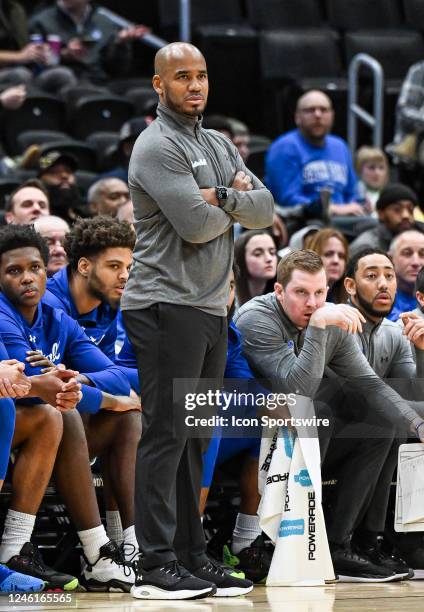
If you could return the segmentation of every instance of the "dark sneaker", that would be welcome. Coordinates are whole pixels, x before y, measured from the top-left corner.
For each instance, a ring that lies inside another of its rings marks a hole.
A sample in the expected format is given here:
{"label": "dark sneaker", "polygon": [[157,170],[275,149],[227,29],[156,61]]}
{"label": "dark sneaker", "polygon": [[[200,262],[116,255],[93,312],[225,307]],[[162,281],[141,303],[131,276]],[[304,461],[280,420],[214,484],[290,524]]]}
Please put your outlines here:
{"label": "dark sneaker", "polygon": [[54,589],[59,589],[65,591],[73,591],[78,587],[79,583],[76,577],[59,572],[45,565],[39,552],[36,546],[30,542],[26,542],[23,546],[19,554],[12,557],[6,565],[11,570],[37,578],[45,582],[45,590]]}
{"label": "dark sneaker", "polygon": [[97,592],[125,592],[129,593],[135,581],[135,573],[132,564],[125,561],[121,550],[114,541],[110,541],[100,548],[99,557],[93,565],[88,563],[83,571],[85,585],[88,591]]}
{"label": "dark sneaker", "polygon": [[16,593],[39,592],[44,589],[45,583],[38,578],[16,572],[0,564],[0,593]]}
{"label": "dark sneaker", "polygon": [[390,555],[383,550],[381,546],[381,542],[377,541],[373,545],[366,547],[363,546],[354,548],[358,554],[368,558],[376,565],[380,565],[395,573],[396,577],[402,580],[411,579],[414,575],[414,571],[408,567],[407,563],[402,558],[395,554]]}
{"label": "dark sneaker", "polygon": [[165,600],[200,599],[213,595],[216,591],[216,586],[212,582],[201,579],[194,576],[183,566],[177,561],[171,561],[165,565],[147,570],[142,567],[140,563],[136,563],[136,578],[135,583],[131,590],[132,597],[140,599]]}
{"label": "dark sneaker", "polygon": [[[243,579],[245,578],[245,575],[243,571],[240,571],[236,569],[232,566],[228,564],[222,563],[219,559],[215,558],[213,554],[212,554],[208,552],[206,554],[209,559],[214,563],[220,565],[223,570],[223,571],[232,576]],[[228,549],[227,545],[225,548]]]}
{"label": "dark sneaker", "polygon": [[351,550],[350,546],[333,549],[331,553],[335,574],[338,575],[339,582],[387,582],[401,580],[397,577],[395,572],[380,564],[373,563],[372,560],[362,554],[357,554]]}
{"label": "dark sneaker", "polygon": [[243,549],[236,555],[232,553],[228,547],[224,545],[223,554],[223,560],[226,565],[231,565],[238,572],[243,571],[247,579],[256,583],[260,583],[265,581],[268,574],[272,559],[274,548],[271,542],[266,542],[263,535],[259,535],[250,546]]}
{"label": "dark sneaker", "polygon": [[215,596],[220,597],[230,597],[244,595],[250,592],[253,588],[253,583],[249,580],[236,577],[227,572],[221,565],[209,560],[202,566],[193,571],[193,575],[200,579],[212,582],[216,585],[216,591]]}

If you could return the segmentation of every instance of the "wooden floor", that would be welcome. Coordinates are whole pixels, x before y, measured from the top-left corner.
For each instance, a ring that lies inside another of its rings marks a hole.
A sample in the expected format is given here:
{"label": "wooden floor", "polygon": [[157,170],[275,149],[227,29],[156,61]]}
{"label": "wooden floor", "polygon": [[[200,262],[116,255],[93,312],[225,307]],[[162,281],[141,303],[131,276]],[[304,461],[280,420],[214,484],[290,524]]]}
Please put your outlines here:
{"label": "wooden floor", "polygon": [[256,587],[249,596],[237,598],[212,598],[195,601],[169,602],[135,600],[130,595],[116,594],[94,594],[80,593],[75,595],[72,603],[68,606],[19,605],[15,606],[7,601],[7,597],[0,597],[0,610],[9,612],[13,610],[96,610],[100,612],[131,612],[135,610],[162,612],[170,610],[186,610],[194,612],[216,612],[252,610],[264,612],[332,612],[372,611],[397,612],[424,612],[424,581],[410,581],[388,585],[342,584],[323,588],[317,587],[305,588]]}

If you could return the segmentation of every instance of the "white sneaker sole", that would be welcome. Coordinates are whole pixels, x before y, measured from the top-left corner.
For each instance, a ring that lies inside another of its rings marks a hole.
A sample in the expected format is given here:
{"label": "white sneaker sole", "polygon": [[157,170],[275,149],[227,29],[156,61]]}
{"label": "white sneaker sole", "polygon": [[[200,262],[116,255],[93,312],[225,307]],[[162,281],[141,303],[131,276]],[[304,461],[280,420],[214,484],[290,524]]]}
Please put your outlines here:
{"label": "white sneaker sole", "polygon": [[209,588],[198,590],[190,590],[170,591],[150,585],[146,585],[144,586],[133,586],[131,589],[131,594],[134,598],[141,599],[164,600],[175,600],[198,599],[214,595],[214,589]]}
{"label": "white sneaker sole", "polygon": [[399,581],[403,579],[397,575],[381,578],[368,578],[362,577],[346,576],[338,574],[338,582],[355,583],[379,583]]}
{"label": "white sneaker sole", "polygon": [[252,586],[243,588],[238,587],[224,588],[218,588],[213,597],[234,597],[247,594],[253,590],[253,584]]}

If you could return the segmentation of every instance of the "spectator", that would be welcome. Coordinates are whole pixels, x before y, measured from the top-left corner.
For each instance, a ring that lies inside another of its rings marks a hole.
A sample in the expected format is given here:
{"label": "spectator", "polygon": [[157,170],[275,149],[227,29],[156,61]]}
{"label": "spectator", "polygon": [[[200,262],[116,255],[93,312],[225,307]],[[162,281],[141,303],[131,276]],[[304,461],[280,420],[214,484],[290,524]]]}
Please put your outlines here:
{"label": "spectator", "polygon": [[[405,400],[379,378],[371,368],[352,334],[362,330],[365,319],[355,308],[342,304],[325,306],[327,281],[322,261],[316,253],[307,250],[292,252],[279,262],[274,293],[257,297],[240,308],[236,323],[242,335],[243,351],[254,374],[258,377],[273,380],[273,390],[292,392],[314,399],[314,407],[318,417],[323,412],[321,400],[325,405],[325,415],[331,410],[332,436],[319,430],[324,472],[332,467],[343,465],[343,470],[338,470],[338,479],[331,506],[326,509],[326,524],[335,573],[347,581],[386,581],[396,579],[395,571],[382,560],[374,561],[364,554],[353,553],[350,542],[352,531],[369,508],[382,467],[398,427],[423,422]],[[328,367],[338,376],[349,379],[349,392],[360,396],[362,412],[370,416],[366,436],[352,437],[349,429],[352,419],[351,411],[346,409],[345,392],[335,393],[334,380],[327,386],[323,380],[324,370]],[[379,514],[379,522],[386,517]],[[386,434],[381,436],[381,426]]]}
{"label": "spectator", "polygon": [[129,191],[127,183],[117,178],[102,178],[96,182],[88,189],[87,200],[90,211],[93,215],[109,215],[116,218],[119,208],[130,201]]}
{"label": "spectator", "polygon": [[242,305],[253,297],[267,293],[273,290],[276,273],[277,263],[277,258],[275,242],[268,232],[261,230],[249,230],[240,235],[235,244],[234,256],[236,265],[238,269],[237,288],[237,307]]}
{"label": "spectator", "polygon": [[424,129],[424,118],[422,113],[422,109],[424,102],[424,61],[420,61],[411,66],[402,85],[396,108],[396,120],[394,144],[390,146],[390,152],[399,158],[409,162],[417,160],[417,150],[418,138]]}
{"label": "spectator", "polygon": [[323,262],[326,274],[328,286],[327,301],[337,303],[345,303],[347,297],[343,282],[343,279],[346,268],[346,264],[349,257],[349,249],[347,240],[340,232],[334,229],[326,228],[319,231],[306,240],[305,248],[309,249],[317,253],[321,258]]}
{"label": "spectator", "polygon": [[402,233],[393,239],[389,249],[389,253],[392,257],[397,279],[397,287],[396,298],[391,312],[388,318],[393,321],[397,321],[401,313],[414,310],[417,306],[417,302],[415,292],[415,284],[419,273],[424,264],[424,234],[415,230],[410,230]]}
{"label": "spectator", "polygon": [[32,179],[27,181],[13,191],[8,198],[6,205],[5,220],[7,224],[22,225],[31,224],[41,216],[50,215],[50,210],[48,194],[45,188],[41,182],[35,179]]}
{"label": "spectator", "polygon": [[322,213],[322,191],[329,192],[330,200],[328,213],[332,216],[344,215],[364,216],[368,211],[357,201],[357,182],[350,153],[346,143],[340,138],[330,134],[334,118],[334,113],[330,99],[321,91],[310,91],[299,98],[295,115],[296,129],[278,138],[270,147],[266,160],[266,183],[273,194],[276,202],[282,206],[291,208],[300,207],[299,214],[308,217],[319,218]]}
{"label": "spectator", "polygon": [[414,312],[419,316],[424,317],[424,268],[422,268],[418,274],[415,285],[415,294],[418,305]]}
{"label": "spectator", "polygon": [[29,42],[27,18],[25,12],[20,3],[15,0],[0,0],[0,13],[1,17],[0,30],[0,88],[29,83],[33,79],[35,66],[38,72],[42,70],[42,81],[38,77],[34,80],[37,85],[52,91],[56,91],[62,87],[74,83],[74,78],[70,70],[64,67],[50,66],[52,61],[48,45],[42,42]]}
{"label": "spectator", "polygon": [[391,242],[395,236],[404,231],[414,228],[424,232],[424,224],[414,221],[414,206],[419,202],[414,191],[405,185],[396,183],[393,183],[386,186],[381,193],[377,201],[376,206],[379,221],[377,226],[363,232],[350,244],[350,251],[352,256],[365,247],[371,247],[385,251],[388,251]]}
{"label": "spectator", "polygon": [[76,183],[76,175],[75,173],[78,168],[78,162],[74,156],[57,151],[50,151],[38,159],[38,177],[45,186],[49,196],[51,212],[70,223],[74,221],[78,214],[86,215],[86,211],[83,202],[81,194]]}
{"label": "spectator", "polygon": [[68,223],[59,217],[51,215],[47,215],[38,218],[34,223],[34,229],[46,239],[49,249],[49,259],[47,265],[47,274],[49,278],[67,265],[68,261],[64,247],[65,237],[70,230]]}
{"label": "spectator", "polygon": [[56,0],[55,5],[47,8],[34,15],[30,22],[30,30],[45,37],[52,34],[59,36],[62,42],[61,61],[72,69],[78,78],[104,84],[112,76],[122,76],[131,70],[132,53],[129,41],[138,39],[149,30],[144,26],[140,25],[125,29],[121,29],[107,17],[101,14],[98,7],[87,0]]}
{"label": "spectator", "polygon": [[136,117],[129,120],[122,125],[119,136],[119,142],[117,152],[120,159],[119,165],[113,169],[106,172],[101,175],[102,178],[114,177],[120,179],[126,183],[128,182],[128,166],[132,151],[136,140],[140,134],[151,122],[154,119],[150,117]]}
{"label": "spectator", "polygon": [[368,204],[368,208],[374,215],[376,210],[376,203],[380,194],[388,182],[389,176],[389,169],[387,157],[381,149],[367,146],[363,146],[356,152],[355,161],[356,171],[359,178],[358,191],[361,198]]}

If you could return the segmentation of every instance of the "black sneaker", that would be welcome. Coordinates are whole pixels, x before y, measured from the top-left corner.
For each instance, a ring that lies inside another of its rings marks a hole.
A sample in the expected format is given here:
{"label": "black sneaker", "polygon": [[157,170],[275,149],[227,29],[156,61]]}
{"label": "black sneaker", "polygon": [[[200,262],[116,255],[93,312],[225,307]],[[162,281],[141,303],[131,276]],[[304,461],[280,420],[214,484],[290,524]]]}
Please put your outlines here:
{"label": "black sneaker", "polygon": [[256,583],[263,583],[268,575],[274,551],[274,547],[271,542],[267,542],[261,533],[250,546],[243,549],[236,555],[232,553],[228,547],[224,545],[223,556],[223,560],[226,565],[231,565],[235,570],[244,572],[246,578]]}
{"label": "black sneaker", "polygon": [[95,563],[91,564],[86,561],[86,565],[83,571],[85,585],[88,591],[95,592],[125,592],[129,593],[135,582],[135,573],[132,564],[125,561],[121,549],[115,542],[111,540],[100,548],[99,556]]}
{"label": "black sneaker", "polygon": [[236,577],[232,575],[218,563],[214,563],[212,560],[208,560],[205,564],[192,572],[195,577],[212,582],[216,585],[216,591],[215,596],[220,597],[230,597],[244,595],[250,592],[253,588],[253,583],[249,580]]}
{"label": "black sneaker", "polygon": [[26,542],[22,547],[20,553],[12,557],[6,564],[11,570],[38,578],[46,583],[45,590],[52,590],[74,591],[80,583],[76,577],[59,572],[45,565],[38,549],[32,542]]}
{"label": "black sneaker", "polygon": [[371,560],[376,565],[380,565],[385,567],[392,572],[394,572],[397,578],[401,580],[405,580],[410,579],[414,576],[414,572],[401,557],[396,554],[391,555],[387,553],[382,549],[381,542],[378,540],[371,545],[366,547],[364,546],[356,547],[355,550],[359,555],[364,556]]}
{"label": "black sneaker", "polygon": [[212,582],[197,578],[190,573],[186,568],[176,561],[171,561],[165,565],[147,570],[143,569],[140,563],[135,563],[136,571],[136,578],[135,583],[131,590],[132,597],[140,599],[165,600],[199,599],[211,596],[216,593],[216,586]]}
{"label": "black sneaker", "polygon": [[380,564],[373,563],[373,561],[366,556],[353,552],[349,544],[343,547],[334,548],[331,552],[333,562],[334,570],[340,582],[387,582],[401,580],[396,576],[395,572]]}

